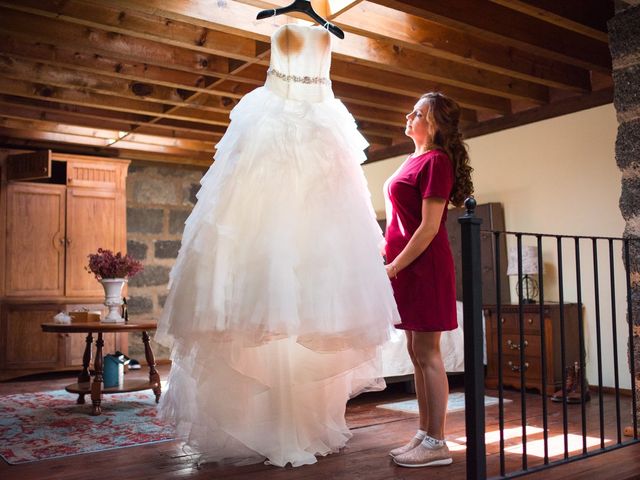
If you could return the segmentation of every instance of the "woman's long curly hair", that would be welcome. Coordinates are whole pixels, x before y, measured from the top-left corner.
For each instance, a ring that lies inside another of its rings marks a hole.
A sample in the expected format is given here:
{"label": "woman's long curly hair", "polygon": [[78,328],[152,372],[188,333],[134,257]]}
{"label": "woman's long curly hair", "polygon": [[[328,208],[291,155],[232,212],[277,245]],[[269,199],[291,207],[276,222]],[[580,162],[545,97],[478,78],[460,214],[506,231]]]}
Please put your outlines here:
{"label": "woman's long curly hair", "polygon": [[430,148],[439,148],[445,151],[451,160],[454,173],[454,184],[449,199],[452,204],[459,207],[463,205],[465,199],[473,193],[474,189],[471,174],[473,169],[469,164],[469,157],[466,145],[459,130],[460,108],[454,100],[438,92],[431,92],[421,96],[420,100],[426,100],[428,107],[427,119],[436,129]]}

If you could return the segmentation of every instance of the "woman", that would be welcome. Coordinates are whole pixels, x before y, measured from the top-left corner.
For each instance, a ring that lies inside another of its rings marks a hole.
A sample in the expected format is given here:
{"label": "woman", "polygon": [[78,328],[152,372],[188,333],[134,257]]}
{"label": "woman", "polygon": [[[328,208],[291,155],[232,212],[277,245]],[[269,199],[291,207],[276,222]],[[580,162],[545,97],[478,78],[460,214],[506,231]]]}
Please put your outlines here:
{"label": "woman", "polygon": [[457,328],[454,265],[445,225],[448,202],[458,206],[473,192],[468,154],[459,131],[460,109],[456,102],[440,93],[428,93],[421,97],[407,118],[405,134],[414,140],[415,151],[385,184],[388,223],[386,238],[387,273],[391,280],[401,320],[396,327],[405,330],[409,354],[415,369],[414,377],[420,417],[419,431],[409,443],[390,452],[396,464],[407,467],[449,465],[452,460],[444,438],[445,419],[448,396],[448,382],[439,347],[441,332]]}

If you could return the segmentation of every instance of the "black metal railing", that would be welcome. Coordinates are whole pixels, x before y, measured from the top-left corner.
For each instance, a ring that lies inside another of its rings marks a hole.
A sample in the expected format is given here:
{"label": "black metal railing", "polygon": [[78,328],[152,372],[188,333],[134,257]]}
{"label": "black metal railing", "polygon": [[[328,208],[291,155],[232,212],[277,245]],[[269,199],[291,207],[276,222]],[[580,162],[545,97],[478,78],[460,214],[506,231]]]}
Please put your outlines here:
{"label": "black metal railing", "polygon": [[[589,457],[638,442],[638,426],[635,379],[631,250],[640,252],[640,239],[597,236],[567,235],[504,231],[490,231],[494,250],[495,272],[502,272],[500,249],[508,243],[515,245],[514,271],[517,302],[509,306],[509,299],[501,298],[502,282],[509,281],[496,273],[496,298],[483,298],[480,251],[481,220],[475,216],[475,199],[465,201],[466,213],[459,219],[462,235],[462,275],[464,314],[467,479],[510,478]],[[497,321],[486,328],[486,342],[496,339],[497,357],[486,359],[496,363],[497,378],[499,453],[487,455],[485,408],[485,372],[483,366],[483,307],[492,303],[492,314]],[[595,361],[589,361],[597,370],[597,385],[593,391],[597,398],[597,408],[588,406],[590,393],[586,376],[587,361],[585,313],[595,332]],[[512,371],[505,371],[503,313],[508,309],[517,312],[517,335],[510,331],[508,345]],[[507,424],[514,425],[514,408],[506,415],[506,402],[519,402],[519,445],[504,435]],[[620,328],[624,321],[629,370],[621,373],[618,357]],[[536,279],[523,271],[523,249],[535,246]],[[545,278],[557,288],[554,296],[545,289],[544,267],[545,261],[544,246],[547,250],[546,259],[558,270]],[[525,336],[525,309],[529,325],[534,325],[541,344],[535,349]],[[620,251],[624,272],[624,285],[619,285],[616,267],[616,251]],[[605,397],[610,410],[615,410],[614,427],[605,425]],[[538,296],[534,304],[530,304],[529,288],[531,280],[537,280]],[[558,429],[561,422],[561,446],[550,441],[550,429]],[[528,370],[530,357],[539,355],[540,374]],[[613,352],[612,368],[607,371],[603,364],[604,350]],[[622,425],[626,422],[632,426],[633,436],[628,440],[623,440]],[[588,281],[592,287],[593,298],[584,298],[584,284]],[[621,374],[630,379],[630,389],[620,388]],[[607,347],[602,333],[608,328],[612,342]],[[601,268],[603,246],[608,262],[608,269]],[[613,377],[613,387],[604,385],[605,373]],[[529,448],[536,447],[536,461],[529,461]],[[543,439],[529,441],[527,427],[535,431],[532,435]],[[622,412],[623,396],[630,411],[627,417]],[[557,316],[549,319],[549,305],[554,306]],[[626,312],[618,313],[617,302],[625,304]],[[609,291],[603,296],[602,284],[608,284]],[[593,271],[592,278],[585,271],[590,264]],[[505,384],[505,374],[510,374],[511,384]],[[596,413],[599,421],[589,422]],[[607,297],[611,305],[603,308]],[[550,398],[560,405],[551,406]],[[578,448],[572,441],[580,440]],[[547,300],[557,295],[557,300]]]}

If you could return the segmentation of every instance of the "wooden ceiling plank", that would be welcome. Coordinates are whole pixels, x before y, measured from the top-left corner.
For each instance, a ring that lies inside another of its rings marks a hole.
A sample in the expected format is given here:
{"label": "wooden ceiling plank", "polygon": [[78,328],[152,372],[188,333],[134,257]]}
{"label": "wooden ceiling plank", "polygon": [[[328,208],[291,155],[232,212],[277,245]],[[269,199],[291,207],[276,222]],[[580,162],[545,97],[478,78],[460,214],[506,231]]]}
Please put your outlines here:
{"label": "wooden ceiling plank", "polygon": [[214,141],[202,141],[179,138],[175,138],[143,134],[133,134],[125,136],[126,132],[122,131],[91,128],[79,125],[59,124],[61,123],[38,120],[29,120],[14,118],[8,115],[3,111],[0,117],[0,126],[7,128],[30,130],[53,133],[95,138],[105,140],[105,145],[112,146],[119,142],[123,137],[129,142],[159,146],[172,147],[183,150],[204,151],[213,151]]}
{"label": "wooden ceiling plank", "polygon": [[[65,115],[73,119],[79,119],[83,122],[93,122],[108,121],[127,122],[123,129],[118,126],[118,130],[129,130],[152,119],[153,118],[140,115],[97,108],[80,106],[71,104],[57,103],[50,101],[0,95],[0,105],[5,110],[13,108],[19,108],[23,110],[30,110],[34,113],[29,118],[41,118],[47,120],[57,121],[58,115]],[[219,126],[203,124],[196,121],[165,119],[154,125],[156,129],[165,130],[169,132],[180,132],[180,136],[193,134],[198,135],[215,135],[220,136],[226,131],[226,126]]]}
{"label": "wooden ceiling plank", "polygon": [[[484,94],[479,94],[478,99],[482,100],[476,103],[479,108],[487,108],[497,110],[504,112],[509,110],[509,106],[508,101],[497,97],[493,98]],[[264,79],[266,68],[263,66],[257,66],[255,65],[243,70],[243,74],[251,72],[252,79],[256,79],[252,83],[257,84],[261,83],[260,77]],[[472,92],[464,92],[454,87],[450,88],[452,94],[467,106],[473,106],[467,99],[474,93]],[[226,93],[227,95],[236,97],[239,95],[232,95],[237,92],[228,91],[230,90],[242,88],[244,94],[250,87],[242,87],[237,84],[233,84],[219,83],[216,87],[217,88],[221,87],[226,91],[218,93]],[[113,59],[109,68],[105,69],[105,72],[119,74],[124,74],[123,67],[126,69],[126,65],[115,63],[116,67],[112,71],[114,61]],[[400,85],[404,85],[408,82],[396,82],[398,81],[390,82],[385,81],[381,84],[373,86],[380,90],[385,90],[390,84]],[[425,86],[416,88],[416,90],[421,92],[430,89],[436,89],[438,86],[431,86],[425,82]],[[334,71],[339,68],[346,62],[334,62]],[[60,51],[62,47],[51,47],[59,50],[55,53],[57,59],[60,55]],[[90,64],[91,54],[87,53],[86,61],[85,64]],[[37,58],[41,59],[47,54],[45,50],[45,53],[41,53]],[[413,82],[423,84],[424,80],[413,81]],[[105,59],[104,55],[99,56],[99,60]],[[373,73],[372,67],[362,67],[367,68]],[[408,77],[405,79],[411,82],[412,77]],[[142,70],[146,70],[146,65],[142,65]],[[398,74],[392,74],[391,77],[398,77]],[[164,72],[162,74],[155,77],[154,80],[160,76],[164,76]],[[372,78],[372,75],[367,74],[367,78]],[[21,46],[22,45],[16,45],[14,50]],[[61,40],[56,39],[56,43]],[[385,71],[380,73],[384,75]],[[186,85],[190,88],[191,88],[191,85]],[[344,80],[349,81],[346,77]],[[53,55],[52,53],[48,53],[49,55]]]}
{"label": "wooden ceiling plank", "polygon": [[487,0],[457,0],[453,2],[445,0],[369,0],[375,3],[427,19],[491,41],[499,42],[539,55],[587,69],[607,73],[611,71],[611,58],[607,44],[542,21],[532,21],[529,17]]}
{"label": "wooden ceiling plank", "polygon": [[[148,82],[166,87],[186,89],[221,95],[225,98],[239,98],[253,89],[257,85],[261,85],[266,74],[266,68],[261,65],[254,65],[242,71],[242,77],[235,77],[245,82],[252,81],[253,85],[232,81],[218,82],[214,88],[207,89],[194,87],[193,84],[202,84],[203,77],[180,71],[139,64],[128,64],[90,52],[86,53],[51,45],[21,41],[9,35],[0,35],[0,42],[3,46],[3,51],[12,56],[24,56],[45,64],[77,69],[83,72],[96,73],[133,81]],[[413,99],[427,89],[442,89],[437,86],[431,86],[422,81],[411,78],[403,78],[399,75],[382,72],[375,76],[371,67],[358,67],[358,71],[365,70],[361,75],[368,79],[376,78],[378,83],[366,86],[373,96],[374,103],[392,106],[395,102],[385,101],[383,97],[378,101],[375,96],[391,96],[396,95],[383,90],[393,84],[410,89],[412,83],[417,84],[413,91],[404,91],[398,87],[397,94]],[[509,103],[505,100],[459,90],[454,87],[449,87],[450,93],[465,106],[497,110],[504,113],[509,111]],[[347,84],[342,82],[334,82],[334,90],[339,97],[346,92]],[[153,70],[157,70],[156,75],[147,75]],[[476,98],[481,101],[471,101],[467,98]],[[359,89],[358,85],[351,84],[352,88]],[[162,81],[169,78],[173,81]],[[339,65],[335,69],[340,69]]]}
{"label": "wooden ceiling plank", "polygon": [[[23,120],[37,120],[58,123],[62,125],[81,125],[89,128],[113,131],[129,131],[135,124],[109,119],[102,116],[79,115],[72,113],[63,113],[59,111],[51,111],[36,107],[29,108],[5,102],[0,98],[1,115],[8,118]],[[211,141],[218,139],[222,136],[222,132],[202,132],[191,128],[173,129],[169,126],[140,127],[139,132],[160,137],[179,138],[188,140]]]}
{"label": "wooden ceiling plank", "polygon": [[[7,77],[21,80],[48,81],[49,85],[67,88],[79,88],[86,91],[134,99],[140,98],[131,92],[130,84],[125,81],[86,74],[81,75],[71,70],[48,67],[5,56],[0,54],[0,72],[4,73]],[[385,105],[391,105],[393,110],[405,113],[413,107],[414,99],[390,94],[375,94],[369,90],[362,88],[350,86],[336,89],[336,94],[344,93],[343,98],[348,101],[355,97],[354,103],[380,108]],[[175,101],[178,96],[176,92],[165,88],[164,95],[160,96],[159,91],[141,98],[171,105],[188,106],[228,114],[230,110],[230,105],[225,105],[224,99],[211,96],[202,97],[201,104]],[[184,110],[178,110],[178,113],[184,114]]]}
{"label": "wooden ceiling plank", "polygon": [[175,164],[185,166],[191,166],[201,168],[208,168],[212,162],[212,155],[208,153],[195,153],[176,155],[157,153],[142,150],[121,149],[78,144],[62,143],[50,140],[42,140],[27,138],[18,138],[14,130],[0,130],[0,146],[24,149],[51,149],[63,153],[67,153],[133,160],[155,163]]}
{"label": "wooden ceiling plank", "polygon": [[39,131],[85,137],[90,137],[104,140],[106,145],[110,146],[122,140],[123,138],[130,142],[159,146],[172,147],[183,150],[206,151],[213,151],[214,141],[202,141],[144,134],[133,134],[127,135],[126,131],[99,129],[87,127],[79,125],[61,124],[56,122],[37,120],[29,120],[12,118],[3,111],[0,117],[0,125],[9,128]]}
{"label": "wooden ceiling plank", "polygon": [[346,31],[375,38],[392,40],[394,44],[419,51],[433,56],[462,63],[479,68],[552,87],[562,88],[584,92],[589,91],[589,74],[587,70],[515,49],[496,42],[488,41],[416,16],[367,1],[362,3],[339,16],[334,22]]}
{"label": "wooden ceiling plank", "polygon": [[[485,93],[491,93],[509,98],[522,98],[544,103],[548,100],[548,91],[542,86],[491,72],[478,72],[476,68],[435,58],[413,51],[398,51],[391,42],[384,42],[357,35],[350,35],[343,40],[333,43],[334,58],[373,65],[379,69],[399,72],[411,76],[466,88]],[[273,17],[261,23],[254,21],[258,8],[237,2],[213,5],[206,0],[191,0],[187,2],[168,2],[157,0],[105,0],[101,2],[113,6],[125,6],[133,10],[184,20],[218,30],[239,32],[246,36],[268,42],[271,33],[286,20]],[[461,76],[454,79],[453,73]]]}
{"label": "wooden ceiling plank", "polygon": [[[351,35],[348,48],[342,48],[340,43],[334,44],[334,57],[349,61],[355,58],[357,63],[374,67],[379,69],[412,76],[422,79],[442,83],[483,93],[518,99],[530,99],[541,104],[548,102],[548,87],[530,82],[515,79],[506,75],[481,70],[454,62],[443,60],[408,49],[403,49],[395,46],[390,42]],[[349,57],[344,55],[345,50],[349,52]]]}
{"label": "wooden ceiling plank", "polygon": [[183,109],[183,115],[173,114],[165,114],[161,104],[123,99],[113,96],[84,92],[80,90],[57,87],[24,81],[16,82],[0,77],[0,93],[35,99],[46,99],[63,103],[68,103],[76,105],[95,107],[124,112],[156,116],[163,116],[180,120],[189,120],[214,125],[227,125],[229,115],[212,112],[191,109]]}
{"label": "wooden ceiling plank", "polygon": [[79,45],[75,48],[35,41],[27,37],[19,39],[15,36],[5,33],[0,35],[0,44],[5,54],[28,58],[48,65],[64,67],[86,72],[113,76],[124,79],[141,82],[149,82],[171,88],[182,88],[240,99],[244,93],[231,90],[208,90],[205,86],[218,79],[217,77],[195,74],[179,70],[142,63],[128,62],[118,58],[107,57],[104,53],[100,54],[90,49],[83,50],[83,46]]}
{"label": "wooden ceiling plank", "polygon": [[328,9],[327,19],[331,20],[345,13],[345,12],[354,8],[364,0],[327,0]]}
{"label": "wooden ceiling plank", "polygon": [[463,106],[470,108],[479,108],[507,114],[511,111],[510,101],[506,98],[475,92],[441,83],[428,81],[391,72],[381,72],[371,67],[354,63],[332,63],[332,79],[343,82],[417,98],[428,91],[440,91],[452,96]]}
{"label": "wooden ceiling plank", "polygon": [[369,144],[384,145],[389,146],[393,143],[391,138],[384,136],[377,136],[368,132],[362,131],[360,132],[365,138]]}
{"label": "wooden ceiling plank", "polygon": [[68,127],[60,126],[50,122],[21,122],[0,117],[0,129],[10,129],[15,137],[20,138],[37,139],[68,143],[74,143],[105,147],[118,147],[160,153],[168,153],[176,155],[189,155],[194,151],[203,152],[207,151],[214,152],[213,143],[208,144],[202,148],[185,148],[165,142],[161,143],[150,143],[150,136],[143,142],[127,140],[117,140],[117,138],[104,138],[88,133],[83,134]]}
{"label": "wooden ceiling plank", "polygon": [[116,54],[124,60],[162,66],[171,65],[172,68],[198,74],[219,75],[228,73],[230,63],[227,58],[163,44],[94,28],[83,27],[83,26],[0,7],[0,31],[35,40],[50,43],[55,38],[55,45],[64,45],[70,48],[90,48],[99,54],[103,53],[108,56]]}
{"label": "wooden ceiling plank", "polygon": [[[115,77],[111,77],[37,63],[13,56],[8,56],[0,53],[0,74],[13,79],[45,83],[49,85],[71,88],[77,88],[81,90],[136,100],[141,100],[169,105],[186,106],[222,113],[228,113],[233,100],[228,98],[212,95],[208,95],[203,99],[197,102],[191,102],[183,100],[190,92],[185,89],[176,89],[147,83],[142,84]],[[136,94],[136,88],[140,88],[140,94]]]}
{"label": "wooden ceiling plank", "polygon": [[558,26],[606,43],[608,42],[607,25],[607,20],[613,17],[615,13],[614,2],[610,0],[564,0],[560,1],[554,0],[490,0],[495,3]]}
{"label": "wooden ceiling plank", "polygon": [[192,50],[210,54],[245,60],[252,60],[257,54],[255,40],[218,31],[188,23],[132,11],[125,8],[113,8],[97,3],[89,4],[74,0],[68,0],[64,2],[43,2],[39,0],[21,0],[20,3],[0,1],[0,6],[27,13],[43,16],[92,28],[103,29],[107,27],[109,31],[182,48],[186,45]]}

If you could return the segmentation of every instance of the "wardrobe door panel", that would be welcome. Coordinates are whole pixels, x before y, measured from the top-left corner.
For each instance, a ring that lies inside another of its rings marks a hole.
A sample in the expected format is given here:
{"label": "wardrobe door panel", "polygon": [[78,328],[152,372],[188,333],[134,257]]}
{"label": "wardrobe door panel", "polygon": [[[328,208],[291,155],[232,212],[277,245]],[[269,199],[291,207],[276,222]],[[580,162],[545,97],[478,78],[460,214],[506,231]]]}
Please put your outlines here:
{"label": "wardrobe door panel", "polygon": [[65,228],[65,187],[60,185],[41,185],[29,183],[13,183],[7,186],[7,218],[5,250],[5,291],[7,296],[29,297],[60,296],[64,294]]}

